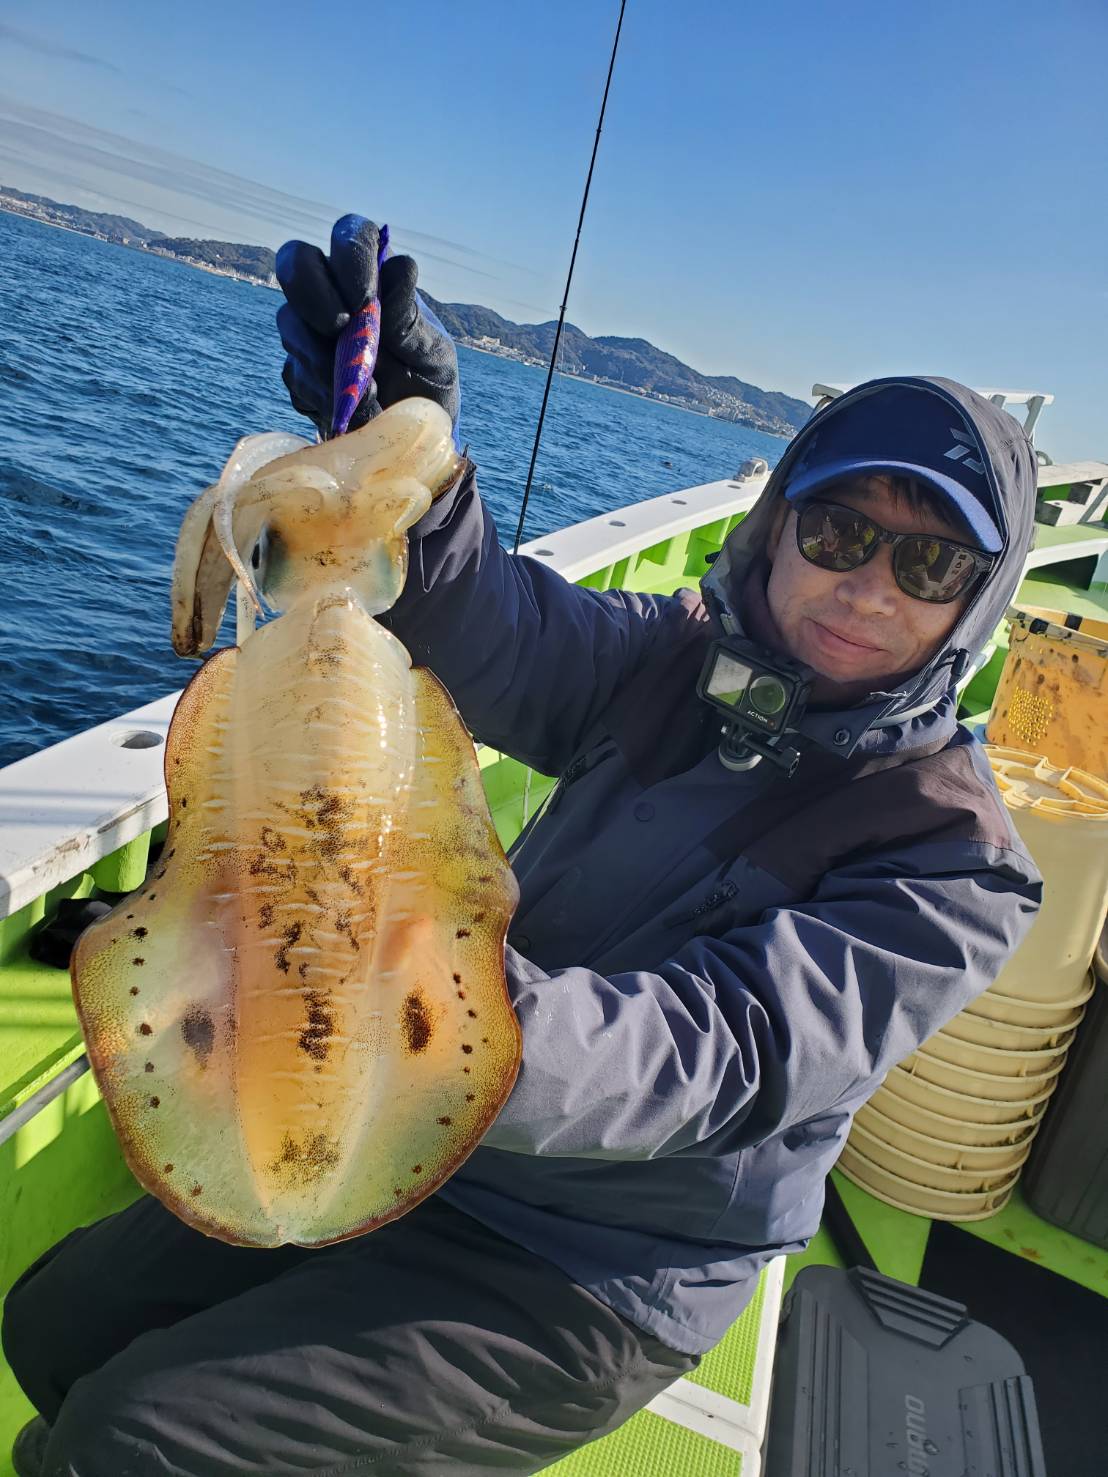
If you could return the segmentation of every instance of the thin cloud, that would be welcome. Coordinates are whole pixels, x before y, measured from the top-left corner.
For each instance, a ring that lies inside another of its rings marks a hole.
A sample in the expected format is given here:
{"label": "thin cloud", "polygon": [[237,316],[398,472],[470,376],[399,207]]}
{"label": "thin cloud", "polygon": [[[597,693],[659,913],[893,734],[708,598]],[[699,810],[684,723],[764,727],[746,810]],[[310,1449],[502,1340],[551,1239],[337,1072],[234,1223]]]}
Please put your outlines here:
{"label": "thin cloud", "polygon": [[[82,166],[198,201],[205,207],[263,224],[270,243],[297,234],[327,242],[332,223],[341,212],[329,203],[283,191],[187,157],[0,95],[0,142],[6,142],[8,157],[25,159],[30,152],[55,174],[79,172]],[[518,271],[527,270],[498,260],[463,243],[395,226],[396,234],[415,244],[425,243],[451,253],[433,257],[455,270],[498,281],[500,275],[476,265],[477,261]],[[173,214],[150,202],[145,208],[166,215]],[[419,244],[419,256],[430,259],[432,254]],[[116,198],[116,190],[97,189]],[[140,212],[144,207],[132,201],[128,204]]]}
{"label": "thin cloud", "polygon": [[73,61],[123,76],[123,70],[108,59],[73,48],[36,33],[30,32],[0,21],[0,41],[6,41],[46,57]]}
{"label": "thin cloud", "polygon": [[[175,221],[180,226],[193,228],[187,231],[173,231],[168,234],[213,236],[220,233],[207,221],[179,214],[147,201],[137,201],[113,191],[108,195],[91,186],[89,180],[50,165],[36,167],[36,174],[42,176],[28,192],[44,195],[60,204],[76,204],[79,208],[114,214],[130,214],[139,224],[150,225],[144,216],[154,213],[163,221]],[[26,155],[6,149],[0,141],[0,161],[7,161],[21,171],[27,168]],[[92,197],[96,203],[86,204],[81,200],[61,197],[72,195]]]}
{"label": "thin cloud", "polygon": [[[5,41],[52,60],[62,60],[71,61],[119,76],[126,76],[124,70],[109,59],[65,45],[39,33],[30,32],[0,21],[0,43]],[[193,98],[194,94],[179,85],[164,79],[157,79],[156,84],[159,91],[169,91],[185,98]]]}
{"label": "thin cloud", "polygon": [[101,170],[223,208],[274,227],[317,230],[335,214],[327,205],[287,194],[230,173],[27,105],[0,100],[0,134],[6,135],[9,145],[20,146],[35,153]]}
{"label": "thin cloud", "polygon": [[[421,247],[417,252],[419,263],[433,261],[450,267],[455,270],[469,273],[489,280],[500,281],[500,274],[483,270],[440,253],[433,252]],[[398,242],[398,247],[407,250],[403,243]]]}
{"label": "thin cloud", "polygon": [[[476,249],[437,236],[398,227],[397,231],[402,231],[406,238],[422,246],[426,245],[435,246],[462,253],[514,271],[534,276],[542,275],[536,269],[524,266],[518,263],[492,256]],[[461,269],[466,269],[458,264]]]}

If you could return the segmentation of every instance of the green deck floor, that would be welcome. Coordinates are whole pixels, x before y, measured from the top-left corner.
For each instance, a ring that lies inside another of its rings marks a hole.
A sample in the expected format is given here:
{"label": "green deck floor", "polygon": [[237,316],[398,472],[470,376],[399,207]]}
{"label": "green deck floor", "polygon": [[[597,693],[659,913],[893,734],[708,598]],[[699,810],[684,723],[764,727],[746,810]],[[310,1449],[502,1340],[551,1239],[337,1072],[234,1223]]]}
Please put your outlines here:
{"label": "green deck floor", "polygon": [[678,1477],[743,1477],[743,1454],[644,1410],[638,1413],[612,1434],[592,1443],[544,1470],[559,1477]]}
{"label": "green deck floor", "polygon": [[[1101,1295],[1108,1296],[1108,1253],[1038,1217],[1025,1202],[1018,1187],[1003,1210],[985,1220],[957,1223],[962,1230]],[[832,1175],[848,1210],[881,1273],[915,1285],[920,1273],[932,1220],[887,1205],[855,1185],[837,1170]],[[786,1290],[795,1276],[806,1264],[843,1265],[828,1234],[821,1229],[804,1253],[787,1259],[785,1280]]]}

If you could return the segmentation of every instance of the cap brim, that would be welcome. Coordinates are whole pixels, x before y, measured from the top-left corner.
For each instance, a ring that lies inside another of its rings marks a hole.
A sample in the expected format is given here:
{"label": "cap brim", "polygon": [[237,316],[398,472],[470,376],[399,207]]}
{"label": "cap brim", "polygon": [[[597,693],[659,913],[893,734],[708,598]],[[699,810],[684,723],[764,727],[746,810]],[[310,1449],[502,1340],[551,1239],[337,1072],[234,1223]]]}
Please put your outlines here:
{"label": "cap brim", "polygon": [[824,463],[791,479],[785,490],[785,498],[791,502],[813,494],[847,477],[885,473],[912,476],[929,486],[952,503],[963,521],[967,524],[982,550],[989,553],[999,552],[1003,546],[1001,534],[978,500],[959,482],[924,466],[903,462],[847,458]]}

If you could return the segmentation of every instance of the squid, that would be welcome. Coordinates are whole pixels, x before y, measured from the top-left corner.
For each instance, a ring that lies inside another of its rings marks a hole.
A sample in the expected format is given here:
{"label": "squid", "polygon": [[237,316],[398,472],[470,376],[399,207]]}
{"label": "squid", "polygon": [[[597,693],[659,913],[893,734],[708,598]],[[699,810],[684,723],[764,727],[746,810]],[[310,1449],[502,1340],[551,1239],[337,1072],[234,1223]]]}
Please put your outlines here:
{"label": "squid", "polygon": [[260,609],[249,556],[263,534],[268,547],[264,593],[278,617],[206,660],[178,700],[164,754],[170,818],[164,849],[145,885],[82,935],[73,960],[74,996],[91,1064],[129,1166],[141,1184],[192,1227],[233,1244],[319,1246],[362,1234],[409,1211],[453,1173],[479,1142],[511,1092],[520,1063],[520,1030],[505,986],[504,941],[518,893],[488,811],[472,741],[447,691],[378,620],[404,588],[408,529],[461,471],[447,414],[429,401],[408,399],[353,432],[314,446],[290,436],[249,437],[237,445],[219,481],[196,499],[180,526],[173,580],[173,643],[182,656],[212,647],[236,576]]}

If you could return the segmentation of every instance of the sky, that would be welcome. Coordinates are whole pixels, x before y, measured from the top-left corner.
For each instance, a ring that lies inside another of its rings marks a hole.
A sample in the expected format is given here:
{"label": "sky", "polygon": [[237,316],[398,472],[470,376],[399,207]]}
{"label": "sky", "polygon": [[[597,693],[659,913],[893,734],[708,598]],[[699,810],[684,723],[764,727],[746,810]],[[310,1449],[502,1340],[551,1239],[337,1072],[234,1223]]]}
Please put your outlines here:
{"label": "sky", "polygon": [[[1057,460],[1108,458],[1108,119],[1101,76],[1108,47],[1107,0],[795,0],[789,5],[717,0],[629,0],[567,316],[588,333],[644,337],[698,369],[807,397],[815,380],[849,383],[887,373],[939,373],[972,385],[1052,392],[1036,441]],[[416,256],[425,286],[439,299],[483,303],[520,322],[557,317],[619,8],[618,0],[419,0],[419,4],[334,6],[205,0],[170,6],[143,0],[39,0],[34,7],[0,4],[0,182],[94,209],[119,211],[170,233],[276,245],[293,236],[326,245],[332,220],[351,209],[390,224],[397,247]]]}

